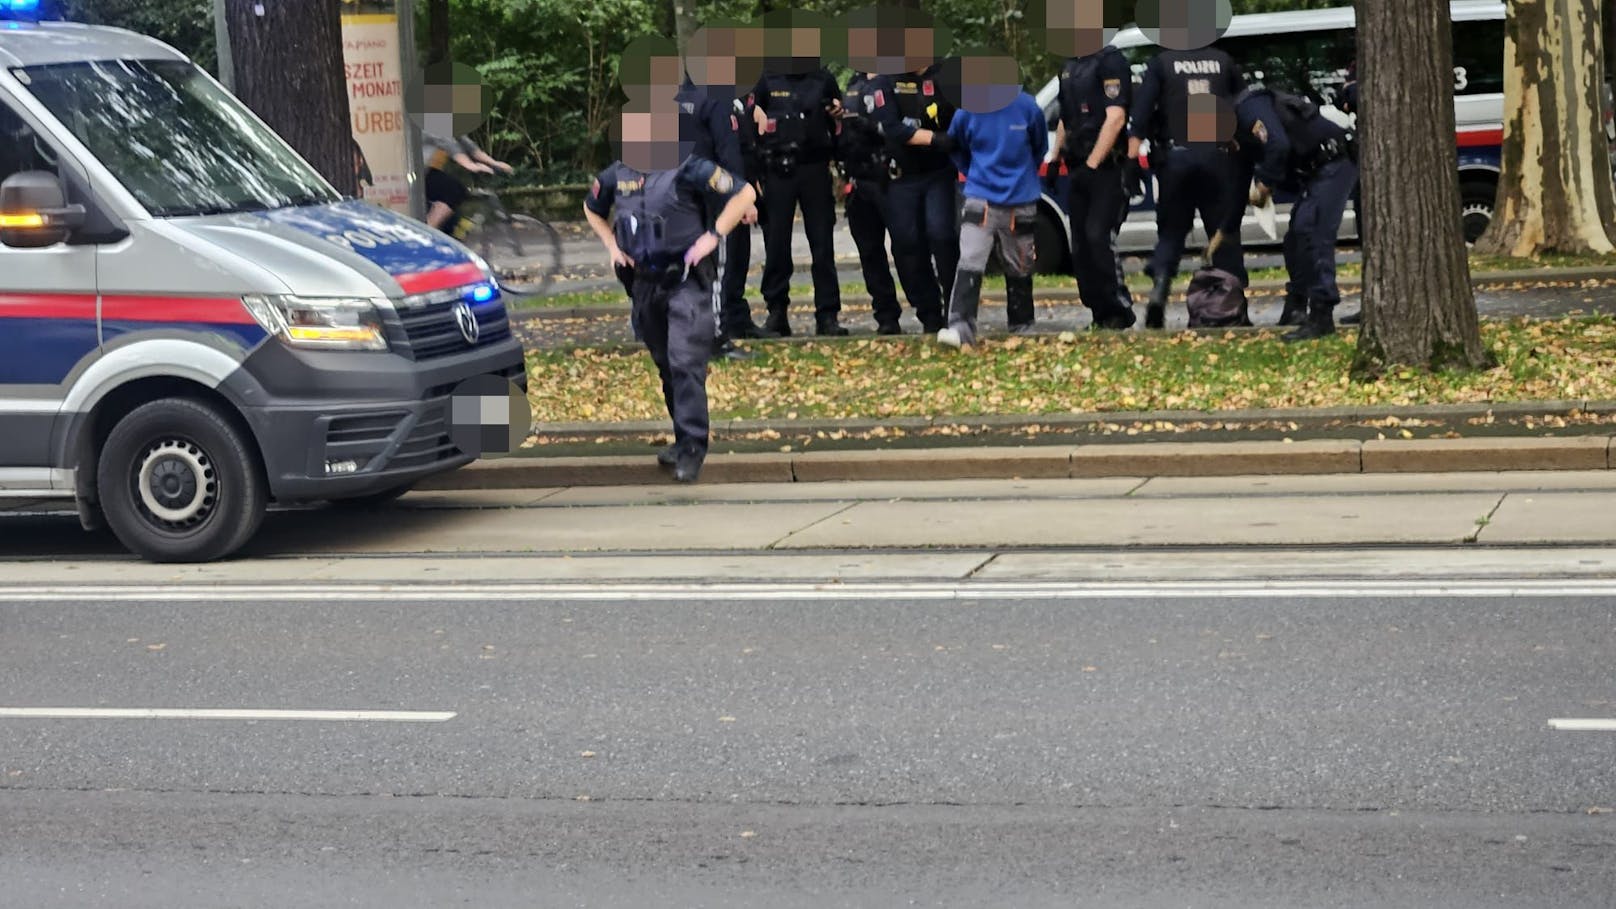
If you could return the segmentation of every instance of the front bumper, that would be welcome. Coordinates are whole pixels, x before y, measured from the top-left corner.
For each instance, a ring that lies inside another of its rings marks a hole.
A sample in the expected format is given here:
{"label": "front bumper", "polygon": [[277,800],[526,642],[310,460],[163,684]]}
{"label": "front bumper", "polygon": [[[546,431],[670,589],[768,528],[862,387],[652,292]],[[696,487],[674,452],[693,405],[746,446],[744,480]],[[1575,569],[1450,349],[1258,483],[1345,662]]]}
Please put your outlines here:
{"label": "front bumper", "polygon": [[[325,353],[293,353],[278,345],[265,345],[263,362],[255,363],[257,352],[244,365],[243,380],[253,386],[242,409],[260,445],[272,497],[280,503],[349,498],[385,491],[473,461],[450,438],[451,393],[462,381],[492,374],[527,387],[522,346],[513,340],[428,364],[410,363],[394,357]],[[267,371],[283,382],[258,381]],[[354,365],[368,362],[375,368],[355,370]]]}

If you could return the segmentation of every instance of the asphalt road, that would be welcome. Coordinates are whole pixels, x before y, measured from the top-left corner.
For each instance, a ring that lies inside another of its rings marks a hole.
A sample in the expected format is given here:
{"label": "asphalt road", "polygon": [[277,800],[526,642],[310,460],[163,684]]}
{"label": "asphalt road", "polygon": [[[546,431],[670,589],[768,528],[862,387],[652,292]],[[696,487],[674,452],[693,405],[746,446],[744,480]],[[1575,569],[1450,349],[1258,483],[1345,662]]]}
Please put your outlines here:
{"label": "asphalt road", "polygon": [[0,906],[869,906],[922,905],[1611,907],[1616,880],[1616,732],[1551,730],[1550,718],[1616,718],[1616,596],[1549,590],[1508,597],[1410,595],[1253,596],[1211,586],[1163,598],[1117,598],[1079,586],[1044,598],[908,598],[851,584],[809,597],[786,587],[718,597],[690,587],[651,595],[601,586],[588,596],[519,598],[471,593],[451,602],[263,591],[182,599],[148,587],[149,602],[0,593],[0,707],[443,711],[455,716],[435,722],[0,717]]}

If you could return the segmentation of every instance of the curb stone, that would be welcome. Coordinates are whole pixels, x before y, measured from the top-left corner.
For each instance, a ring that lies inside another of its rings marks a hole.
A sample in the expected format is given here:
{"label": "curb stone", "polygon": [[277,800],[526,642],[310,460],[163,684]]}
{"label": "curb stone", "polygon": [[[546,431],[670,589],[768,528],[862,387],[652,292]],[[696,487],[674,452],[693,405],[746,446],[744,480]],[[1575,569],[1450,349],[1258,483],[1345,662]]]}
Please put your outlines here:
{"label": "curb stone", "polygon": [[[1359,441],[1167,443],[751,454],[723,454],[710,457],[702,479],[706,483],[804,482],[1101,477],[1364,474],[1419,471],[1461,473],[1512,470],[1612,470],[1613,435],[1591,437],[1454,439]],[[636,457],[511,458],[480,462],[421,482],[421,490],[477,490],[577,486],[663,484],[670,480],[649,455]]]}

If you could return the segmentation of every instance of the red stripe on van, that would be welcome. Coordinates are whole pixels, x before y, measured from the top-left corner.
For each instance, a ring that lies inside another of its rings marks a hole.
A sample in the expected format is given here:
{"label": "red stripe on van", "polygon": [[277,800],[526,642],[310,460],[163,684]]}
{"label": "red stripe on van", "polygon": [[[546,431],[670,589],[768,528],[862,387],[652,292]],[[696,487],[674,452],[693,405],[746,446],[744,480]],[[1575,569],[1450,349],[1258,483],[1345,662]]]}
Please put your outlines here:
{"label": "red stripe on van", "polygon": [[1473,147],[1497,146],[1502,144],[1503,128],[1480,128],[1482,129],[1459,130],[1457,134],[1457,143],[1460,148]]}
{"label": "red stripe on van", "polygon": [[192,323],[253,325],[257,322],[247,311],[238,298],[184,298],[126,295],[108,295],[102,299],[102,317],[104,321],[121,321],[167,323]]}
{"label": "red stripe on van", "polygon": [[94,320],[96,316],[96,297],[92,295],[70,294],[0,294],[0,318],[28,318]]}
{"label": "red stripe on van", "polygon": [[412,294],[429,292],[485,282],[487,277],[480,267],[471,263],[464,264],[423,272],[394,276],[396,280],[405,293]]}

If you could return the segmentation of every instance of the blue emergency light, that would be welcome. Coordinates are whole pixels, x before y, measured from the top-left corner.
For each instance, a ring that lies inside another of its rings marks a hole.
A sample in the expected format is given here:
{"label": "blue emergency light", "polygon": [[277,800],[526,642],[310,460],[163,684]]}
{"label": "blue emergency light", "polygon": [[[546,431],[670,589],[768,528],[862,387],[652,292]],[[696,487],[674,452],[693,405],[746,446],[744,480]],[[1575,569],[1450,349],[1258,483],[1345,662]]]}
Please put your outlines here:
{"label": "blue emergency light", "polygon": [[35,21],[43,17],[42,0],[0,0],[0,20],[9,19],[29,21]]}
{"label": "blue emergency light", "polygon": [[472,297],[474,301],[480,303],[487,302],[493,299],[496,293],[494,286],[484,284],[476,286],[472,292]]}

